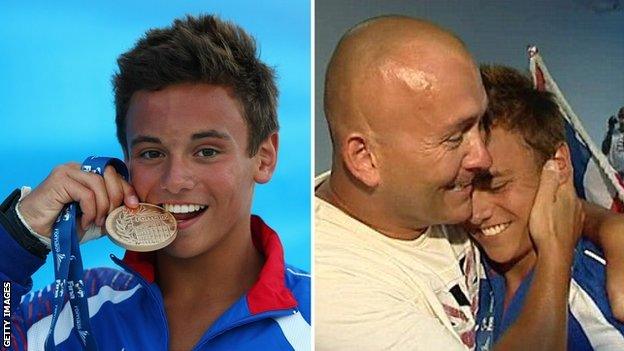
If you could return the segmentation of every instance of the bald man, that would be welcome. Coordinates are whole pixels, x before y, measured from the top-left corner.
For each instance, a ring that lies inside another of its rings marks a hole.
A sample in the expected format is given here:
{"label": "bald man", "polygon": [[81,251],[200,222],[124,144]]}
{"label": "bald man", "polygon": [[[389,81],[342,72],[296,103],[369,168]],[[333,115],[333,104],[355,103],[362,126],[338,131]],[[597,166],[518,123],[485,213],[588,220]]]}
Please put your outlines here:
{"label": "bald man", "polygon": [[[489,167],[492,161],[485,148],[480,121],[487,106],[487,99],[477,67],[462,42],[453,35],[430,23],[405,17],[389,16],[367,20],[346,33],[336,48],[327,70],[325,92],[325,111],[334,148],[332,170],[317,179],[315,206],[315,266],[316,350],[380,350],[385,349],[460,350],[473,348],[475,344],[475,316],[478,294],[478,278],[482,273],[478,252],[465,235],[447,224],[459,223],[471,216],[471,184],[475,174]],[[561,329],[563,311],[545,311],[556,302],[565,304],[567,266],[557,258],[573,249],[569,239],[578,235],[580,224],[571,221],[569,213],[580,210],[579,200],[559,188],[556,171],[545,170],[541,191],[557,196],[538,197],[534,209],[550,220],[551,226],[540,223],[533,239],[551,250],[551,255],[541,255],[533,295],[543,295],[531,304],[532,311],[523,314],[496,347],[506,349],[522,346],[527,336],[556,335],[555,328]],[[547,349],[560,344],[552,344],[544,344]]]}

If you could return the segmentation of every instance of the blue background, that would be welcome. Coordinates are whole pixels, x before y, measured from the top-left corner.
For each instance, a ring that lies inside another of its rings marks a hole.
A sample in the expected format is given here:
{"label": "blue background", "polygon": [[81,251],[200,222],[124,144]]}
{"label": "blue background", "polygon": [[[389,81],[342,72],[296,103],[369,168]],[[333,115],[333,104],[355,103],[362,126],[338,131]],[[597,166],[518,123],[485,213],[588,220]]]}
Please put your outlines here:
{"label": "blue background", "polygon": [[[116,69],[116,57],[132,47],[148,28],[167,26],[176,18],[188,14],[213,13],[239,24],[256,38],[262,59],[277,70],[280,94],[279,117],[281,126],[278,168],[271,182],[257,187],[253,210],[281,234],[288,262],[305,270],[310,271],[310,127],[310,1],[103,1],[86,4],[81,1],[47,2],[42,1],[4,2],[0,6],[0,171],[0,196],[4,197],[21,185],[37,186],[56,165],[71,161],[80,162],[90,154],[123,157],[115,137],[113,96],[110,80]],[[123,256],[123,250],[104,238],[81,246],[85,267],[112,266],[108,253]],[[46,265],[33,276],[35,290],[54,280],[49,256]]]}

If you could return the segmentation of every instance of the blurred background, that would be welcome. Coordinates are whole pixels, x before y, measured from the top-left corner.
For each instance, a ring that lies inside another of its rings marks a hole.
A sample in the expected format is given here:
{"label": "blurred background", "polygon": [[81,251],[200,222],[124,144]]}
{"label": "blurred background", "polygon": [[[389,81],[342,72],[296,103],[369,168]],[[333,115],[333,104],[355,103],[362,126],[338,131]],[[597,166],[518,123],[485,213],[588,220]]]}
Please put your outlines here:
{"label": "blurred background", "polygon": [[619,108],[624,105],[624,0],[527,0],[523,1],[445,0],[441,1],[387,0],[383,1],[365,0],[357,1],[315,0],[315,175],[331,167],[331,144],[323,112],[323,94],[324,76],[328,61],[340,37],[347,29],[368,18],[385,14],[401,14],[429,20],[456,33],[466,44],[478,63],[493,63],[511,66],[523,70],[528,70],[527,45],[532,44],[537,46],[548,69],[571,106],[582,121],[586,130],[599,148],[606,132],[608,117],[617,114]]}
{"label": "blurred background", "polygon": [[[73,1],[22,1],[2,2],[0,7],[0,134],[0,195],[3,199],[13,190],[23,185],[37,186],[56,165],[70,161],[81,162],[89,155],[123,157],[115,136],[113,95],[110,80],[116,69],[116,57],[133,46],[148,28],[167,26],[176,18],[189,14],[213,13],[239,24],[256,38],[262,60],[275,68],[278,74],[280,137],[278,169],[270,183],[256,187],[253,213],[258,214],[279,233],[285,248],[287,262],[306,271],[310,271],[310,167],[311,163],[310,118],[310,2],[279,0],[257,2],[253,1],[150,1],[103,1],[95,2]],[[108,254],[123,257],[123,250],[111,243],[107,237],[81,246],[84,267],[114,266]],[[33,276],[34,289],[39,289],[54,280],[50,254],[46,265]]]}

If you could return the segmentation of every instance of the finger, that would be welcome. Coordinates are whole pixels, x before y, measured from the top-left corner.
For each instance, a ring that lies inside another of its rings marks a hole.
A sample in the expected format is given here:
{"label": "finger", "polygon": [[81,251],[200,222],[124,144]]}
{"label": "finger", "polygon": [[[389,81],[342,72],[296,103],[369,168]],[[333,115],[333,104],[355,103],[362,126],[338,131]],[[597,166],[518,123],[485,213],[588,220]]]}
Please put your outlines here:
{"label": "finger", "polygon": [[540,182],[538,190],[536,195],[535,202],[537,204],[554,202],[556,198],[556,194],[559,186],[559,174],[556,162],[552,160],[548,160],[543,167],[542,172],[540,178]]}
{"label": "finger", "polygon": [[110,207],[109,200],[104,178],[98,174],[81,171],[68,172],[68,176],[90,189],[94,195],[94,200],[96,211],[95,223],[100,226],[102,225]]}
{"label": "finger", "polygon": [[107,214],[122,204],[124,199],[124,193],[122,181],[121,177],[112,166],[106,167],[103,175],[104,181],[108,195],[109,201],[109,208]]}
{"label": "finger", "polygon": [[65,191],[73,200],[78,202],[82,213],[81,218],[81,228],[85,229],[96,219],[97,213],[95,199],[95,195],[90,188],[75,180],[71,179],[66,183]]}
{"label": "finger", "polygon": [[131,185],[123,179],[121,179],[124,196],[124,202],[127,207],[134,208],[138,207],[139,201],[138,197],[135,190],[132,185]]}

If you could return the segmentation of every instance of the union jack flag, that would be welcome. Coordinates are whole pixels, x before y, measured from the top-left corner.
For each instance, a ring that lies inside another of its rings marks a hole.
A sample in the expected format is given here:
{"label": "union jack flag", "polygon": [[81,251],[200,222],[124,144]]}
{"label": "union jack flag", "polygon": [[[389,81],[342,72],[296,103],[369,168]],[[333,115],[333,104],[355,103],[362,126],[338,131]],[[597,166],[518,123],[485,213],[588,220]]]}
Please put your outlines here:
{"label": "union jack flag", "polygon": [[554,94],[557,103],[565,119],[566,138],[570,149],[574,171],[574,184],[579,197],[608,209],[618,212],[624,212],[624,182],[606,158],[592,141],[583,127],[581,122],[568,103],[547,69],[536,47],[530,45],[527,50],[529,55],[530,70],[536,89],[549,91]]}

